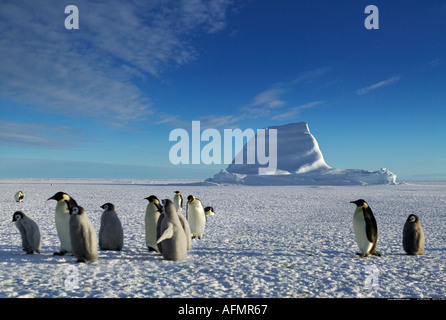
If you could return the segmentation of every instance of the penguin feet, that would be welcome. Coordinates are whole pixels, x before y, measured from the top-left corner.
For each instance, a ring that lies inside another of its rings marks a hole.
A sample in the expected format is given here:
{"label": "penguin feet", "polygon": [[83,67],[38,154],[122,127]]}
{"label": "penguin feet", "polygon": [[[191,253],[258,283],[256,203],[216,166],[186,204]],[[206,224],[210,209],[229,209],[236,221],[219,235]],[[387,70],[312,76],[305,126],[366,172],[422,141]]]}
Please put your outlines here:
{"label": "penguin feet", "polygon": [[58,252],[54,252],[53,255],[63,256],[64,255],[68,252],[64,251],[60,251]]}
{"label": "penguin feet", "polygon": [[362,258],[364,258],[370,255],[371,254],[375,256],[376,256],[380,257],[381,255],[376,251],[372,252],[365,253],[357,252],[356,255],[358,255]]}

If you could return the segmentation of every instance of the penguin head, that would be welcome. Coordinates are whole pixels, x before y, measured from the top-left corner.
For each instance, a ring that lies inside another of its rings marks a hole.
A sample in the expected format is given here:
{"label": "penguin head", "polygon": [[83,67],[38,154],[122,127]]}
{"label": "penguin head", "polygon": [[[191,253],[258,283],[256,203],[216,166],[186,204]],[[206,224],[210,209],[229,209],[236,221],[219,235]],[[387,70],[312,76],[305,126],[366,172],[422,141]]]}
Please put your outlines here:
{"label": "penguin head", "polygon": [[84,208],[79,206],[72,206],[74,207],[70,207],[69,211],[70,215],[81,215],[85,213]]}
{"label": "penguin head", "polygon": [[153,203],[156,207],[159,212],[162,213],[163,209],[163,207],[160,202],[158,198],[156,196],[152,195],[146,198],[143,198],[149,201],[149,203]]}
{"label": "penguin head", "polygon": [[196,199],[195,198],[193,195],[189,195],[187,198],[188,202],[191,202]]}
{"label": "penguin head", "polygon": [[205,208],[204,207],[204,211],[206,215],[214,215],[215,213],[215,212],[213,208],[214,207],[209,206]]}
{"label": "penguin head", "polygon": [[175,209],[173,202],[169,199],[163,199],[163,205],[165,209],[165,212],[169,214],[169,213],[173,213],[176,212]]}
{"label": "penguin head", "polygon": [[56,194],[46,200],[54,200],[58,201],[65,200],[70,200],[70,196],[64,192],[57,192]]}
{"label": "penguin head", "polygon": [[180,195],[180,191],[175,191],[174,193],[178,195]]}
{"label": "penguin head", "polygon": [[349,202],[357,205],[357,207],[368,207],[368,205],[366,201],[362,199],[359,199],[355,201],[351,201]]}
{"label": "penguin head", "polygon": [[18,211],[13,214],[13,218],[12,222],[21,221],[19,220],[23,219],[24,215],[24,213],[20,211]]}
{"label": "penguin head", "polygon": [[410,214],[407,219],[406,222],[411,223],[417,223],[419,220],[418,216],[414,214]]}
{"label": "penguin head", "polygon": [[156,196],[152,195],[150,196],[143,199],[145,199],[149,201],[150,202],[158,203],[159,204],[160,202],[158,198]]}
{"label": "penguin head", "polygon": [[106,203],[102,205],[101,208],[105,210],[103,211],[114,211],[115,209],[114,205],[111,203]]}

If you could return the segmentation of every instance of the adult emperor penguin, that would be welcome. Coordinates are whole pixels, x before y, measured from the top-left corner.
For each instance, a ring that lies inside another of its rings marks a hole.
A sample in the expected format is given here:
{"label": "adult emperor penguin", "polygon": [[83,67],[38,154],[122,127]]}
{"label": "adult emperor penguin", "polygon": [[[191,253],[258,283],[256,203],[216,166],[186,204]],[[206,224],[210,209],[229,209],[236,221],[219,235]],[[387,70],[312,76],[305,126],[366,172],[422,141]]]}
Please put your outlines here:
{"label": "adult emperor penguin", "polygon": [[215,212],[213,208],[214,207],[208,206],[205,209],[204,207],[205,215],[208,216],[215,215]]}
{"label": "adult emperor penguin", "polygon": [[203,234],[206,221],[206,217],[202,203],[199,199],[194,197],[193,195],[189,195],[187,199],[188,199],[187,208],[187,219],[189,223],[192,238],[198,237],[198,239],[202,239]]}
{"label": "adult emperor penguin", "polygon": [[183,210],[183,198],[180,192],[181,191],[175,191],[175,195],[173,201],[175,208],[179,214],[181,214]]}
{"label": "adult emperor penguin", "polygon": [[28,254],[32,254],[35,252],[40,253],[41,249],[41,235],[40,230],[36,222],[20,211],[18,211],[13,214],[13,221],[20,232],[22,240],[22,246],[24,251]]}
{"label": "adult emperor penguin", "polygon": [[69,207],[77,206],[77,202],[66,193],[62,192],[59,192],[54,195],[47,200],[56,200],[57,202],[55,212],[55,220],[57,233],[60,241],[60,248],[59,252],[55,252],[54,255],[62,255],[72,252],[71,242],[70,238],[69,225],[70,218]]}
{"label": "adult emperor penguin", "polygon": [[423,229],[421,225],[420,220],[416,214],[410,214],[407,219],[404,226],[403,231],[403,247],[406,253],[410,255],[424,255],[424,247],[425,239]]}
{"label": "adult emperor penguin", "polygon": [[154,251],[159,252],[157,241],[157,223],[160,216],[163,210],[163,208],[159,200],[156,196],[152,195],[144,199],[150,201],[146,208],[145,217],[145,233],[146,245],[149,251]]}
{"label": "adult emperor penguin", "polygon": [[124,237],[122,225],[120,220],[115,210],[115,206],[111,203],[107,203],[101,206],[104,211],[101,216],[101,223],[99,233],[99,248],[102,250],[111,250],[118,251],[122,250],[124,242]]}
{"label": "adult emperor penguin", "polygon": [[362,257],[366,257],[370,254],[380,256],[376,249],[378,234],[377,224],[375,218],[371,209],[367,202],[362,199],[357,200],[349,202],[357,205],[356,209],[354,213],[353,220],[353,227],[356,241],[361,252],[360,254]]}
{"label": "adult emperor penguin", "polygon": [[78,262],[83,262],[88,263],[97,261],[98,255],[98,244],[96,232],[83,207],[75,205],[77,206],[70,207],[70,214],[69,229],[72,248],[72,251]]}
{"label": "adult emperor penguin", "polygon": [[18,191],[15,195],[14,198],[16,202],[22,202],[24,198],[24,195],[22,191]]}
{"label": "adult emperor penguin", "polygon": [[161,253],[164,259],[169,260],[185,260],[187,257],[187,238],[182,225],[180,221],[179,216],[175,207],[173,203],[170,199],[165,200],[164,212],[164,216],[160,226],[160,231],[161,235],[157,241],[161,246]]}

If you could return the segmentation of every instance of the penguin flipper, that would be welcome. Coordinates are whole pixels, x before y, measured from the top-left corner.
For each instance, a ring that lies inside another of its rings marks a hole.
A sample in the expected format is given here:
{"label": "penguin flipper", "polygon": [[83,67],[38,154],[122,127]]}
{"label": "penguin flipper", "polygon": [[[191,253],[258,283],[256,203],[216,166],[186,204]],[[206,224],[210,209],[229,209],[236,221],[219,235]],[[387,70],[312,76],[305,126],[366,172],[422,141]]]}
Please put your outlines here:
{"label": "penguin flipper", "polygon": [[167,239],[173,238],[172,237],[174,233],[173,231],[173,227],[170,223],[169,226],[163,233],[159,238],[157,241],[157,244]]}
{"label": "penguin flipper", "polygon": [[93,236],[92,232],[88,228],[81,226],[82,239],[80,240],[82,241],[86,251],[89,255],[93,254],[93,250],[94,252],[92,245],[94,245]]}
{"label": "penguin flipper", "polygon": [[369,206],[368,208],[363,208],[363,212],[365,223],[366,221],[366,233],[368,241],[372,243],[376,243],[377,239],[377,224],[372,211]]}

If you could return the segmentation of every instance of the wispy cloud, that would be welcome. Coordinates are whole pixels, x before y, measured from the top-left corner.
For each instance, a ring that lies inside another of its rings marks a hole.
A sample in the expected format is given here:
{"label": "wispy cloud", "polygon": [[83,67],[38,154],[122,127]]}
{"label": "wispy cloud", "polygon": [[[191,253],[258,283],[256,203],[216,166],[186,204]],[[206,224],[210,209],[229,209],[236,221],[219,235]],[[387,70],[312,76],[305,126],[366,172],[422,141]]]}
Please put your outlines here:
{"label": "wispy cloud", "polygon": [[76,135],[72,130],[65,126],[12,122],[0,120],[0,146],[29,148],[44,149],[66,149],[79,147],[78,140],[78,132]]}
{"label": "wispy cloud", "polygon": [[323,103],[322,101],[315,101],[313,102],[312,102],[295,107],[291,108],[287,111],[283,113],[275,115],[271,118],[274,120],[280,120],[291,119],[296,118],[301,110],[312,108],[317,106]]}
{"label": "wispy cloud", "polygon": [[359,95],[363,95],[368,93],[373,90],[375,90],[382,87],[391,85],[398,82],[401,78],[400,76],[395,76],[385,80],[381,81],[372,85],[359,89],[355,92]]}
{"label": "wispy cloud", "polygon": [[50,2],[15,0],[6,0],[1,3],[0,18],[0,30],[4,31],[0,40],[0,95],[8,99],[40,107],[42,111],[100,117],[110,121],[128,122],[145,119],[156,111],[150,100],[150,93],[140,88],[138,84],[152,77],[157,77],[166,70],[186,64],[195,59],[199,54],[188,40],[191,33],[213,33],[225,28],[227,10],[232,0],[174,0],[152,1],[97,1],[77,0],[75,4],[79,9],[79,30],[65,30],[64,25],[64,2]]}
{"label": "wispy cloud", "polygon": [[270,115],[272,110],[280,108],[286,104],[286,102],[282,97],[285,93],[289,91],[289,88],[281,85],[277,85],[273,87],[263,91],[256,95],[248,105],[241,108],[241,111],[245,114],[250,117],[257,118]]}
{"label": "wispy cloud", "polygon": [[227,129],[231,128],[236,127],[235,123],[236,123],[241,120],[242,120],[242,118],[237,116],[231,115],[212,115],[210,116],[203,117],[200,119],[200,124],[202,129],[209,128],[227,128]]}
{"label": "wispy cloud", "polygon": [[313,82],[325,75],[331,70],[325,67],[324,67],[300,73],[297,77],[290,81],[282,83],[279,83],[259,93],[253,98],[249,104],[241,108],[241,110],[246,116],[255,118],[269,116],[276,120],[279,119],[285,119],[287,114],[290,116],[296,116],[299,111],[316,105],[312,103],[316,103],[320,104],[320,102],[314,102],[289,109],[286,112],[282,111],[289,103],[284,97],[288,93],[296,88],[296,86]]}
{"label": "wispy cloud", "polygon": [[294,84],[301,83],[309,83],[316,80],[329,72],[330,72],[330,68],[326,67],[321,67],[316,69],[303,72],[295,79],[291,82]]}

